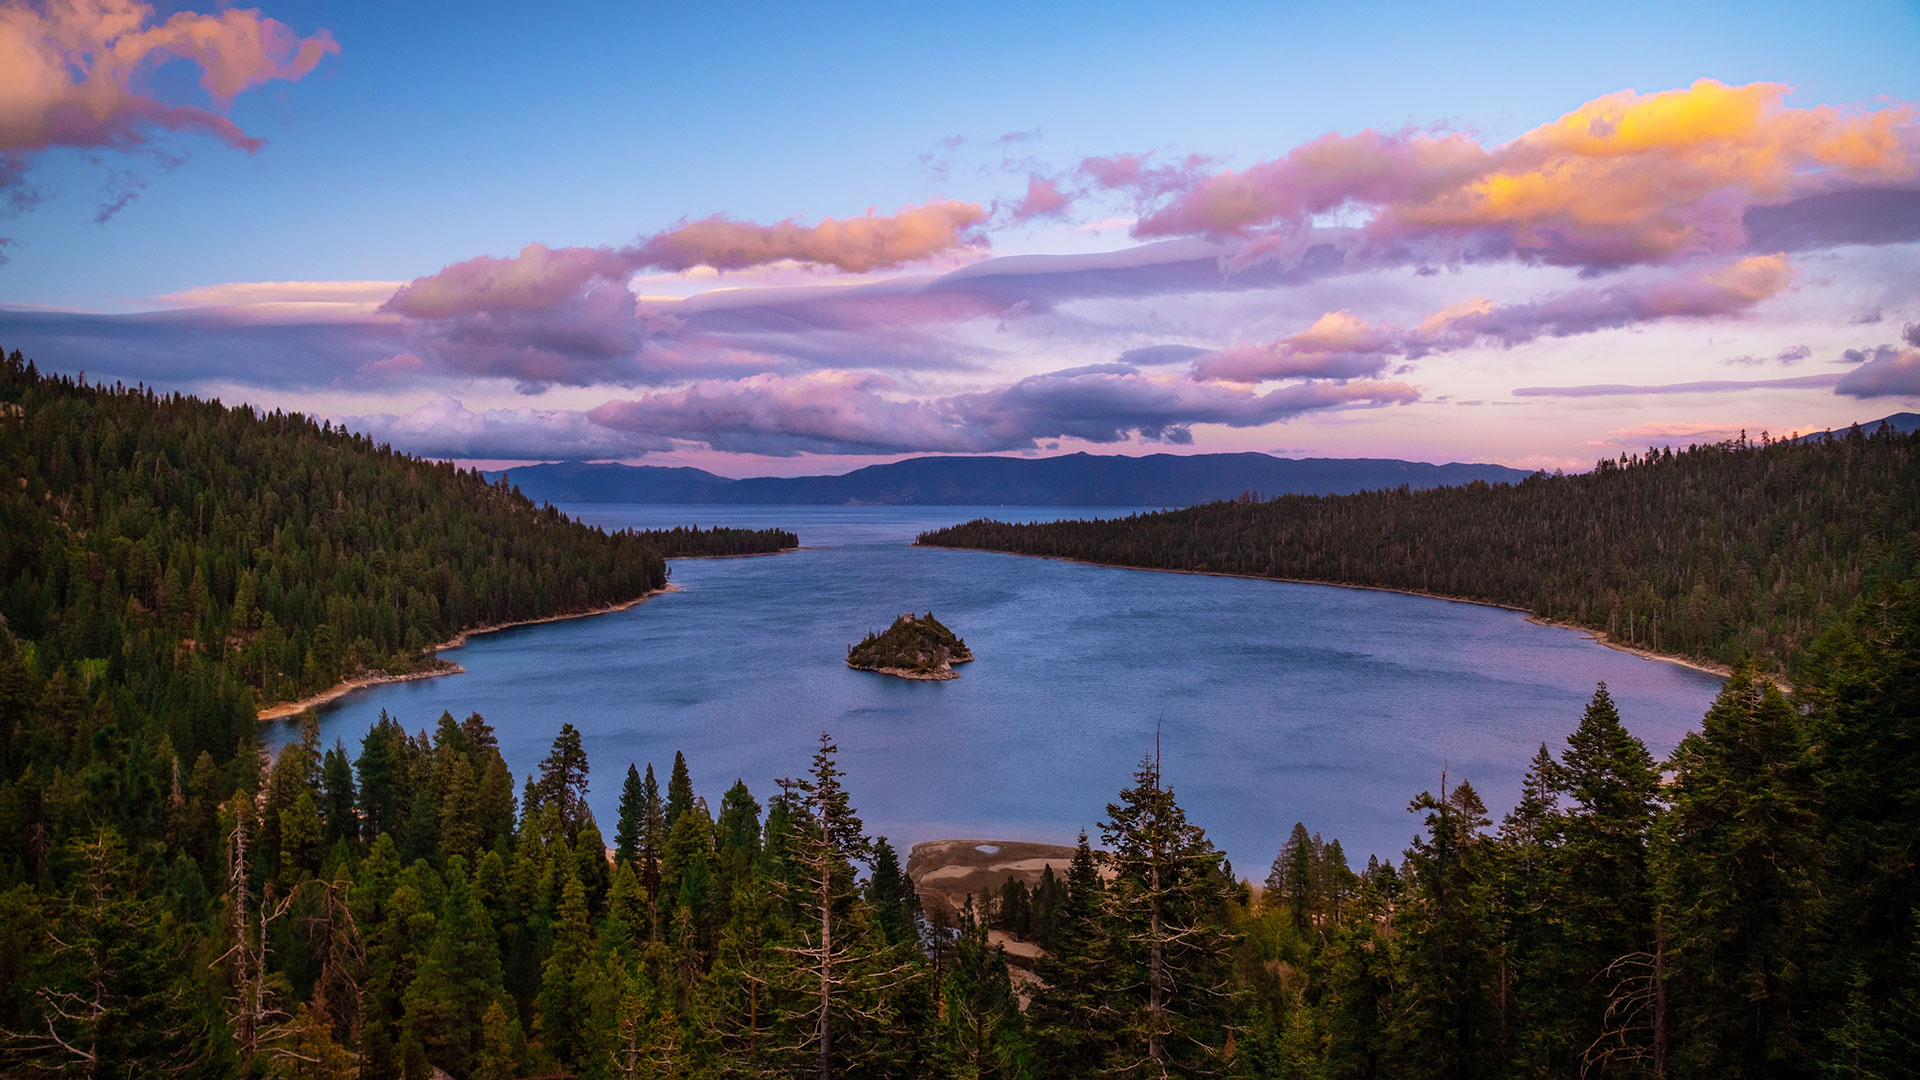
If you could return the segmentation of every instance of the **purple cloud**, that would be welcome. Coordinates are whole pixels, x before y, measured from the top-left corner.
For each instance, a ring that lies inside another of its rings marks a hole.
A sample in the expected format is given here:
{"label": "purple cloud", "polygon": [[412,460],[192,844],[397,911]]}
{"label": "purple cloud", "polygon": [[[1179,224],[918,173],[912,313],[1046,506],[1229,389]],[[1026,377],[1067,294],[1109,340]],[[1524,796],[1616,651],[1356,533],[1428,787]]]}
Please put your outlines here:
{"label": "purple cloud", "polygon": [[1845,374],[1836,387],[1837,394],[1858,398],[1891,397],[1920,398],[1920,348],[1910,347],[1890,355],[1882,354]]}

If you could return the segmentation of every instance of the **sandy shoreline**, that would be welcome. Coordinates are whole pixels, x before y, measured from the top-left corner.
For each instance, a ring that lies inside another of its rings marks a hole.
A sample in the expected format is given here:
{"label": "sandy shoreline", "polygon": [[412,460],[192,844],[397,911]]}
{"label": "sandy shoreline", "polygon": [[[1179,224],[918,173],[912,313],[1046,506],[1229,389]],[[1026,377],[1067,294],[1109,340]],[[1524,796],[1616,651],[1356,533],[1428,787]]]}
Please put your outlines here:
{"label": "sandy shoreline", "polygon": [[[405,682],[466,672],[462,666],[451,661],[436,659],[431,667],[398,675],[386,674],[363,676],[343,681],[315,694],[290,702],[280,703],[258,711],[257,719],[264,722],[295,716],[307,709],[331,702],[357,690],[376,685]],[[459,647],[475,636],[518,627],[564,621],[627,610],[657,595],[678,590],[678,586],[669,584],[631,600],[588,610],[485,626],[463,631],[447,641],[434,646],[434,651]]]}
{"label": "sandy shoreline", "polygon": [[[990,549],[925,545],[930,550],[959,550],[1041,559],[1139,572],[1196,575],[1322,586],[1354,590],[1387,592],[1525,613],[1529,622],[1543,626],[1576,630],[1602,646],[1649,660],[1674,664],[1723,678],[1731,676],[1732,669],[1723,665],[1662,653],[1612,640],[1605,632],[1586,626],[1545,618],[1526,608],[1497,602],[1418,590],[1307,579],[1277,577],[1243,573],[1129,566],[1061,556],[1036,555]],[[1776,678],[1774,683],[1784,691],[1791,689]]]}

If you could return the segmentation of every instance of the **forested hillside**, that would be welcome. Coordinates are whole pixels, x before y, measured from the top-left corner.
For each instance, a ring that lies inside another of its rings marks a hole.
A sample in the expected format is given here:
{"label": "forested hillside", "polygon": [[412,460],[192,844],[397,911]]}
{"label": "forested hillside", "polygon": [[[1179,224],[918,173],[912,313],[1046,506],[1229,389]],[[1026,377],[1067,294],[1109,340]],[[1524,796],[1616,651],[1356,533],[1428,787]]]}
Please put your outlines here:
{"label": "forested hillside", "polygon": [[[13,663],[50,676],[75,708],[101,697],[122,738],[165,737],[186,763],[204,750],[223,763],[241,746],[252,746],[255,705],[301,696],[366,670],[406,671],[427,649],[465,629],[594,608],[632,599],[666,583],[662,554],[645,538],[588,528],[446,463],[410,458],[308,418],[120,387],[99,387],[39,374],[17,351],[0,366],[0,614],[19,649]],[[27,751],[8,736],[8,759]]]}
{"label": "forested hillside", "polygon": [[[1106,809],[1065,877],[978,898],[953,922],[923,917],[892,846],[867,834],[829,739],[796,778],[758,796],[737,780],[710,803],[678,754],[666,781],[626,764],[611,846],[585,805],[589,783],[612,783],[623,763],[593,771],[568,725],[519,797],[487,722],[443,715],[430,735],[384,717],[355,745],[319,746],[313,725],[266,770],[199,761],[169,782],[164,759],[127,758],[103,728],[80,775],[21,775],[0,786],[0,1046],[7,1076],[231,1077],[501,1080],[514,1077],[1281,1078],[1874,1078],[1907,1076],[1920,1046],[1920,915],[1913,907],[1920,814],[1920,588],[1880,589],[1824,637],[1798,671],[1797,701],[1742,670],[1666,763],[1654,761],[1600,687],[1560,753],[1542,746],[1514,811],[1494,825],[1467,777],[1446,776],[1410,802],[1420,833],[1402,860],[1351,865],[1338,844],[1297,825],[1254,894],[1222,859],[1151,756]],[[36,738],[61,739],[63,688],[19,666],[16,646],[6,704]],[[1025,1009],[989,926],[1043,946]]]}
{"label": "forested hillside", "polygon": [[1407,590],[1522,607],[1541,616],[1595,629],[1626,645],[1729,665],[1753,655],[1775,670],[1878,580],[1896,580],[1920,562],[1920,437],[1884,429],[1871,436],[1858,429],[1810,444],[1763,438],[1600,460],[1593,472],[1567,476],[1537,474],[1521,482],[1228,502],[1120,519],[1012,525],[985,519],[923,534],[920,544],[1071,558],[1130,567],[1220,572]]}

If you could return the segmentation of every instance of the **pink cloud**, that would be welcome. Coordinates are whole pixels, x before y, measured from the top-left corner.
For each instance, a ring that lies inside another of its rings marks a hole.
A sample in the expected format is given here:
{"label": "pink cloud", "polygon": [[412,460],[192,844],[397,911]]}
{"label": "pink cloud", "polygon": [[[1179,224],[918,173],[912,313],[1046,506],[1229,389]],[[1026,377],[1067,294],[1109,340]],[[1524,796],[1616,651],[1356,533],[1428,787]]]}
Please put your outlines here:
{"label": "pink cloud", "polygon": [[394,292],[383,309],[413,318],[447,318],[487,313],[534,312],[550,309],[577,295],[588,283],[597,280],[623,283],[638,269],[631,252],[606,248],[572,247],[553,249],[535,242],[511,258],[481,256],[451,265],[435,274],[413,280]]}
{"label": "pink cloud", "polygon": [[1565,337],[1673,318],[1711,318],[1737,315],[1790,287],[1795,269],[1785,254],[1748,257],[1676,277],[1632,280],[1606,288],[1580,288],[1536,301],[1503,306],[1480,297],[1452,305],[1410,327],[1377,327],[1343,309],[1323,315],[1308,329],[1270,344],[1233,346],[1197,358],[1192,368],[1195,379],[1252,382],[1301,377],[1346,378],[1380,374],[1394,358],[1411,359],[1483,344],[1509,348],[1544,337]]}
{"label": "pink cloud", "polygon": [[1026,194],[1014,204],[1010,218],[1017,223],[1044,217],[1064,217],[1071,207],[1071,198],[1062,192],[1057,181],[1034,174],[1029,177]]}
{"label": "pink cloud", "polygon": [[1380,373],[1394,356],[1407,351],[1396,334],[1380,330],[1344,309],[1323,315],[1307,329],[1271,344],[1238,344],[1197,358],[1192,368],[1195,379],[1249,382],[1300,377],[1350,378]]}
{"label": "pink cloud", "polygon": [[[237,94],[270,80],[299,81],[338,46],[326,30],[303,39],[281,23],[248,10],[226,10],[214,15],[181,11],[158,23],[152,5],[132,0],[73,0],[40,7],[14,4],[0,9],[0,188],[19,185],[31,155],[55,146],[136,148],[146,143],[154,131],[188,131],[209,135],[243,151],[257,150],[264,141],[243,131],[222,113]],[[201,84],[215,108],[161,101],[136,86],[142,72],[171,59],[187,59],[201,67]]]}
{"label": "pink cloud", "polygon": [[1152,165],[1153,152],[1139,154],[1125,153],[1084,158],[1075,170],[1095,188],[1121,192],[1143,204],[1193,188],[1214,160],[1206,155],[1193,154],[1169,164]]}
{"label": "pink cloud", "polygon": [[1766,82],[1733,87],[1705,78],[1689,88],[1644,95],[1626,91],[1601,97],[1504,145],[1486,149],[1468,134],[1364,131],[1354,136],[1327,135],[1266,163],[1189,180],[1172,174],[1144,187],[1123,159],[1085,172],[1096,185],[1165,201],[1135,225],[1136,237],[1206,235],[1283,248],[1307,232],[1320,215],[1343,211],[1364,216],[1366,240],[1376,245],[1424,242],[1442,252],[1506,252],[1552,264],[1599,268],[1668,260],[1695,251],[1735,252],[1746,242],[1742,212],[1838,186],[1889,184],[1911,179],[1917,170],[1913,107],[1901,104],[1880,109],[1791,108],[1782,103],[1788,87]]}
{"label": "pink cloud", "polygon": [[1744,430],[1760,431],[1762,426],[1741,423],[1684,421],[1656,421],[1610,430],[1604,438],[1588,441],[1587,445],[1595,447],[1634,447],[1688,443],[1713,443],[1735,438]]}
{"label": "pink cloud", "polygon": [[981,241],[974,231],[988,216],[978,204],[943,200],[901,210],[897,215],[840,219],[828,218],[811,227],[789,220],[766,226],[716,216],[688,223],[656,235],[629,252],[635,267],[647,266],[674,271],[706,266],[721,270],[738,270],[791,259],[857,273],[893,267],[961,249]]}

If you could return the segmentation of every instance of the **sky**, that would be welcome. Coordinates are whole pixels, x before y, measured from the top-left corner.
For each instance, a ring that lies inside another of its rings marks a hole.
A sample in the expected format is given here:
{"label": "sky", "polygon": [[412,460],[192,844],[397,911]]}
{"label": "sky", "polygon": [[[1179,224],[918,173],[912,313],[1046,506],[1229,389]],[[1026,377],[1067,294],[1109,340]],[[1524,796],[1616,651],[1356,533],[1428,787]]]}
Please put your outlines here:
{"label": "sky", "polygon": [[1291,456],[1367,456],[1573,469],[1644,447],[1811,431],[1920,407],[1920,12],[1915,3],[1733,4],[1288,5],[624,5],[611,12],[487,4],[195,6],[0,0],[0,342],[48,369],[314,414],[408,451],[478,464],[577,459],[696,466],[731,476],[833,472],[924,453],[1181,453],[1256,450]]}

